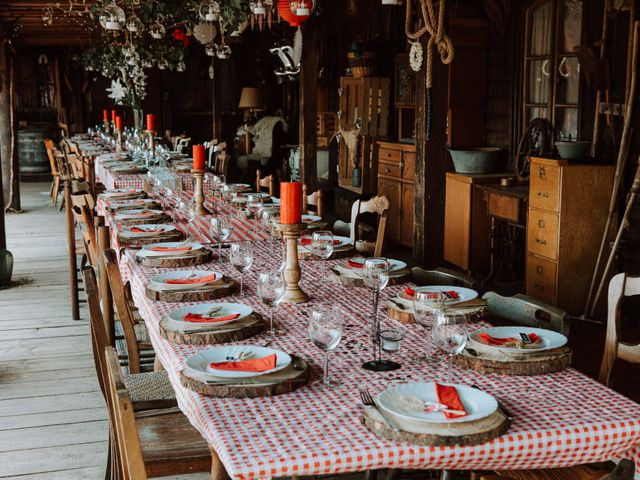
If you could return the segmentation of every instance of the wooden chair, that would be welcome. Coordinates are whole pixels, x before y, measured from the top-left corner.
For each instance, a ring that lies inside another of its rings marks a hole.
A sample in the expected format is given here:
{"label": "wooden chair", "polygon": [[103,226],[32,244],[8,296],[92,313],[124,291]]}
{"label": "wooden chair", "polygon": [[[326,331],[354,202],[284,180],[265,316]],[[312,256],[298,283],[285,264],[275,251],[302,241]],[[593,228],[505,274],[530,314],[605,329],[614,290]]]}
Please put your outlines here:
{"label": "wooden chair", "polygon": [[570,326],[570,318],[566,311],[555,306],[541,301],[532,297],[521,294],[517,294],[511,297],[503,297],[491,291],[484,294],[482,298],[486,301],[490,312],[500,318],[514,321],[520,324],[538,328],[543,328],[559,332],[568,337]]}
{"label": "wooden chair", "polygon": [[611,372],[617,357],[632,363],[640,363],[640,344],[633,345],[621,341],[620,328],[621,308],[624,297],[629,296],[640,295],[640,277],[633,277],[629,276],[625,273],[621,273],[614,276],[609,283],[607,314],[607,326],[604,352],[599,375],[599,381],[608,386],[610,383]]}
{"label": "wooden chair", "polygon": [[215,174],[223,175],[226,177],[228,173],[230,158],[231,158],[229,154],[224,150],[215,157],[213,170]]}
{"label": "wooden chair", "polygon": [[[323,191],[320,189],[308,195],[308,188],[306,184],[303,184],[303,213],[308,214],[316,215],[324,219]],[[310,205],[314,209],[309,209]]]}
{"label": "wooden chair", "polygon": [[414,267],[411,271],[411,276],[412,282],[418,285],[448,285],[469,288],[477,291],[480,287],[480,282],[476,280],[472,277],[463,273],[451,269],[440,267],[433,270],[426,270],[420,267]]}
{"label": "wooden chair", "polygon": [[612,462],[606,462],[584,465],[578,465],[573,467],[536,470],[502,471],[489,474],[472,474],[471,479],[488,480],[633,480],[634,476],[634,464],[629,460],[623,459],[617,466]]}
{"label": "wooden chair", "polygon": [[256,176],[256,190],[259,194],[264,188],[268,190],[269,195],[273,197],[275,193],[275,189],[274,178],[272,174],[263,178],[261,176],[261,171],[257,169]]}
{"label": "wooden chair", "polygon": [[61,181],[55,157],[54,156],[55,146],[54,141],[48,138],[44,140],[44,144],[47,154],[49,160],[52,177],[52,181],[50,189],[50,195],[54,206],[57,206],[58,198],[60,191],[61,185]]}
{"label": "wooden chair", "polygon": [[[383,248],[386,228],[387,216],[390,205],[389,201],[386,196],[377,196],[365,201],[360,201],[358,210],[354,218],[352,209],[352,220],[350,228],[350,237],[355,245],[357,251],[364,254],[371,254],[375,257],[381,256]],[[366,213],[374,213],[378,216],[376,239],[375,243],[365,240],[357,240],[357,232],[360,231],[359,226],[360,216]]]}

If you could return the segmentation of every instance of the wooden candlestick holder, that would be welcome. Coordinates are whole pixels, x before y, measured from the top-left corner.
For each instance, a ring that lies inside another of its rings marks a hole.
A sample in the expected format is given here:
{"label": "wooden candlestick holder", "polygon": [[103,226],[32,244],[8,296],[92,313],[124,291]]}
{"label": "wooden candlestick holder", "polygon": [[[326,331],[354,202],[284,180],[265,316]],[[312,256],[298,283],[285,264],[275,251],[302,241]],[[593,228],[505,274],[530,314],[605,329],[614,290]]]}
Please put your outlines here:
{"label": "wooden candlestick holder", "polygon": [[191,172],[194,178],[194,194],[196,214],[200,216],[208,215],[212,213],[204,206],[205,195],[204,197],[204,176],[205,170],[196,169],[192,169]]}
{"label": "wooden candlestick holder", "polygon": [[153,155],[155,156],[155,131],[151,130],[147,130],[148,138],[148,147]]}
{"label": "wooden candlestick holder", "polygon": [[307,226],[304,224],[279,224],[278,229],[284,239],[286,248],[285,253],[285,268],[283,273],[285,284],[285,294],[282,302],[298,304],[309,301],[309,296],[300,288],[299,283],[302,275],[298,259],[298,239],[303,233],[307,232]]}
{"label": "wooden candlestick holder", "polygon": [[110,131],[110,122],[107,120],[103,120],[104,128],[106,133],[109,133]]}
{"label": "wooden candlestick holder", "polygon": [[119,151],[123,151],[123,143],[122,132],[120,129],[116,129],[117,146],[117,150]]}

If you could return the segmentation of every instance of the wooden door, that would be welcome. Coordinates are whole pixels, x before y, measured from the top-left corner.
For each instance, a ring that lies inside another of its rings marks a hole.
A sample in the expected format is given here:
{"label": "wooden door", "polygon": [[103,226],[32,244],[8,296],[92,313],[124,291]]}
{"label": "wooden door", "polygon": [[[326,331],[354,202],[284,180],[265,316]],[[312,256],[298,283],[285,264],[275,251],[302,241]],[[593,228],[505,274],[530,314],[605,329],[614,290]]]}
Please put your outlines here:
{"label": "wooden door", "polygon": [[401,183],[399,181],[382,178],[378,178],[378,195],[382,195],[386,196],[390,203],[390,208],[387,215],[386,232],[386,237],[393,242],[399,242],[401,233],[401,214],[400,216],[402,201]]}
{"label": "wooden door", "polygon": [[402,183],[401,226],[401,232],[400,243],[405,246],[412,247],[413,243],[414,213],[414,185],[411,183]]}

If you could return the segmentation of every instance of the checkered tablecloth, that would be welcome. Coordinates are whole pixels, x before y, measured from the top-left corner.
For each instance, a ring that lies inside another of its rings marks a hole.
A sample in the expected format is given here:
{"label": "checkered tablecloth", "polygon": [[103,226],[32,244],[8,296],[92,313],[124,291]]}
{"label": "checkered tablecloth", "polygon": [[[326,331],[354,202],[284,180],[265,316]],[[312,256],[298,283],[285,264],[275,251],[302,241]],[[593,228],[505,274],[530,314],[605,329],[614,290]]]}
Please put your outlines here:
{"label": "checkered tablecloth", "polygon": [[[364,288],[350,288],[329,284],[320,280],[320,264],[316,261],[303,261],[301,286],[313,297],[310,303],[298,306],[284,305],[276,307],[276,323],[285,332],[271,345],[304,358],[313,366],[310,383],[292,393],[275,397],[252,399],[226,399],[205,397],[182,387],[178,377],[187,357],[197,351],[196,347],[173,344],[161,338],[158,328],[160,319],[172,309],[183,305],[150,301],[143,292],[151,276],[165,270],[142,267],[135,262],[133,252],[127,251],[121,258],[121,274],[130,281],[135,302],[146,322],[157,357],[168,372],[181,409],[216,452],[233,479],[257,479],[292,475],[333,474],[382,468],[442,469],[522,469],[560,467],[615,458],[630,457],[640,466],[640,405],[616,393],[573,369],[552,374],[529,377],[490,375],[456,369],[456,381],[477,386],[498,398],[514,418],[509,431],[496,440],[477,446],[423,447],[393,442],[375,436],[362,425],[358,387],[365,385],[375,394],[395,383],[444,379],[446,370],[444,361],[437,365],[420,360],[425,348],[421,326],[400,324],[387,318],[382,326],[404,329],[405,336],[400,353],[393,358],[403,365],[397,372],[371,373],[361,368],[361,364],[373,355],[369,339],[372,293]],[[307,320],[310,309],[319,302],[330,302],[344,313],[344,334],[341,344],[331,356],[331,376],[340,380],[343,386],[327,391],[314,382],[320,379],[323,354],[307,339]],[[282,259],[277,250],[271,253],[266,241],[254,239],[255,260],[251,271],[245,275],[246,297],[233,296],[227,300],[246,303],[263,315],[269,312],[255,294],[257,272],[278,267]],[[238,277],[225,258],[222,263],[215,262],[201,267]],[[383,295],[395,295],[402,287],[388,287]],[[261,336],[244,341],[248,343],[263,343],[267,337]],[[197,219],[197,229],[204,230],[206,219]],[[252,226],[246,225],[243,230],[249,239]]]}

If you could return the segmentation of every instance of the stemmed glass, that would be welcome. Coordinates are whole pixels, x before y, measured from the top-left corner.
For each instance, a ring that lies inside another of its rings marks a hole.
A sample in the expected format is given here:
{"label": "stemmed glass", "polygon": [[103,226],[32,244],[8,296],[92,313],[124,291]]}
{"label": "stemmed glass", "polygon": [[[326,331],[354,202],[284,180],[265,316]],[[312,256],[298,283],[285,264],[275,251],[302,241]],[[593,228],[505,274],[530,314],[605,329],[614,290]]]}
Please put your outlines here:
{"label": "stemmed glass", "polygon": [[414,312],[414,317],[417,323],[423,326],[426,334],[425,338],[426,346],[425,360],[429,362],[433,360],[432,353],[432,330],[436,322],[438,313],[444,308],[445,296],[440,292],[416,292],[414,296],[413,306]]}
{"label": "stemmed glass", "polygon": [[230,222],[227,217],[217,216],[213,216],[210,221],[210,233],[213,240],[218,243],[218,262],[222,262],[222,242],[227,240],[230,236],[232,231],[232,227]]}
{"label": "stemmed glass", "polygon": [[365,260],[362,273],[364,282],[367,287],[373,290],[373,313],[372,326],[373,360],[363,364],[363,368],[373,371],[388,371],[395,370],[401,366],[397,363],[381,359],[380,325],[378,319],[378,312],[379,294],[387,285],[389,281],[389,264],[386,258],[380,257],[373,257]]}
{"label": "stemmed glass", "polygon": [[250,270],[253,263],[254,257],[252,246],[250,242],[239,242],[231,245],[230,253],[229,256],[231,265],[241,274],[240,283],[240,295],[244,297],[243,281],[244,273]]}
{"label": "stemmed glass", "polygon": [[311,249],[315,256],[322,260],[322,281],[325,282],[327,277],[326,272],[326,261],[330,258],[333,253],[334,247],[334,241],[332,232],[327,230],[318,230],[320,231],[313,232],[311,240]]}
{"label": "stemmed glass", "polygon": [[187,237],[186,241],[190,242],[192,241],[191,230],[191,225],[193,221],[196,217],[196,211],[194,203],[190,200],[180,201],[179,208],[181,218],[184,223],[186,223],[187,231]]}
{"label": "stemmed glass", "polygon": [[452,377],[453,359],[455,355],[463,351],[468,339],[468,335],[467,318],[465,314],[446,311],[442,310],[438,313],[436,323],[433,330],[433,339],[436,346],[441,350],[448,355],[448,366],[447,383],[452,384]]}
{"label": "stemmed glass", "polygon": [[327,388],[333,388],[340,385],[339,382],[329,379],[329,352],[335,349],[338,345],[342,337],[343,326],[340,313],[334,305],[321,304],[312,310],[310,319],[308,325],[308,332],[311,342],[319,348],[325,353],[324,361],[323,378],[322,385]]}
{"label": "stemmed glass", "polygon": [[267,333],[273,336],[277,335],[279,332],[274,328],[273,317],[273,307],[283,300],[285,292],[285,284],[282,272],[278,271],[266,271],[260,273],[258,277],[257,290],[258,295],[264,304],[270,307],[270,328]]}
{"label": "stemmed glass", "polygon": [[277,239],[276,235],[277,231],[277,226],[280,221],[279,215],[275,212],[267,210],[263,210],[261,216],[261,222],[266,232],[269,236],[270,254],[273,254],[273,250],[274,244]]}
{"label": "stemmed glass", "polygon": [[254,218],[254,232],[258,233],[258,213],[262,206],[262,198],[259,194],[251,193],[253,194],[248,194],[247,199],[247,208],[252,214]]}

